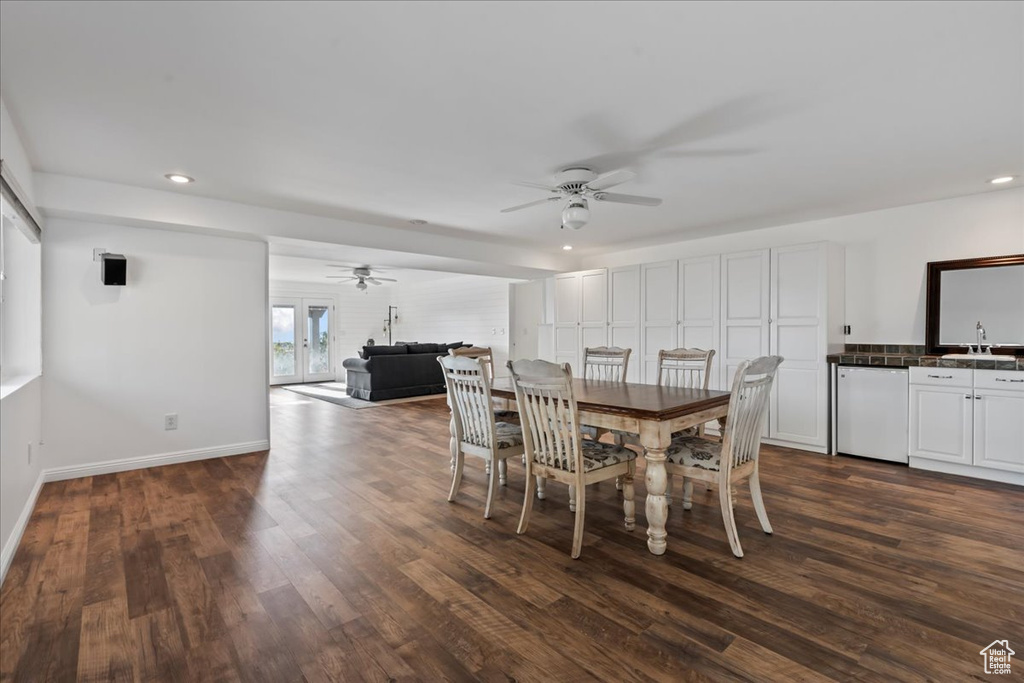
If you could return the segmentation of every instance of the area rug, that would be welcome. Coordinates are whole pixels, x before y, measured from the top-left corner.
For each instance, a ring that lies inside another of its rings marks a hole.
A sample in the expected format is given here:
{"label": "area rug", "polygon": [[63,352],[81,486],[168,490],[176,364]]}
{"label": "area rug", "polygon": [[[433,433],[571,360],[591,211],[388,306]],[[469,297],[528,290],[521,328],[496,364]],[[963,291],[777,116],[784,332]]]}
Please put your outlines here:
{"label": "area rug", "polygon": [[287,385],[280,387],[289,391],[309,397],[314,398],[352,409],[365,409],[410,402],[441,398],[444,395],[436,394],[379,401],[368,401],[351,397],[346,394],[346,384],[338,382],[326,382],[326,383]]}

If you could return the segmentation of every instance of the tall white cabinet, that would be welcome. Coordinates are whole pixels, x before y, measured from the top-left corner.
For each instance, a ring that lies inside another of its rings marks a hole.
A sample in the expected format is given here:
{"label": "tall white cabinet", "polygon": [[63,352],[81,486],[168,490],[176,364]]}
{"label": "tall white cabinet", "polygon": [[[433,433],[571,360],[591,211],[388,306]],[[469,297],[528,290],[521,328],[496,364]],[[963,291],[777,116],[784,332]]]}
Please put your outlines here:
{"label": "tall white cabinet", "polygon": [[677,283],[678,261],[673,261],[641,265],[641,353],[638,359],[642,368],[642,382],[650,384],[656,383],[658,354],[660,349],[672,349],[677,347],[677,325],[678,319],[677,306],[678,296]]}
{"label": "tall white cabinet", "polygon": [[778,441],[825,448],[828,440],[828,368],[824,358],[828,353],[843,350],[844,303],[843,299],[844,261],[841,250],[833,245],[819,243],[771,249],[769,323],[769,350],[771,354],[784,356],[785,361],[779,368],[773,388],[769,412],[769,437]]}
{"label": "tall white cabinet", "polygon": [[564,274],[554,277],[554,359],[581,369],[583,347],[608,344],[633,349],[627,381],[650,383],[656,382],[658,351],[679,347],[716,349],[710,387],[729,391],[736,368],[744,360],[775,354],[785,357],[774,384],[765,436],[771,442],[825,452],[828,444],[828,354],[842,349],[844,316],[844,259],[842,249],[826,242],[717,255],[711,255],[632,266]]}
{"label": "tall white cabinet", "polygon": [[828,367],[824,357],[843,348],[844,300],[844,256],[840,247],[826,243],[814,243],[729,254],[721,256],[721,353],[720,388],[729,390],[737,366],[744,360],[764,355],[780,355],[785,359],[778,371],[772,390],[765,435],[770,442],[826,452],[828,443]]}
{"label": "tall white cabinet", "polygon": [[608,334],[608,273],[606,269],[591,270],[557,275],[554,280],[554,306],[553,355],[557,363],[569,362],[575,374],[580,374],[582,369],[582,352],[585,347],[603,346],[607,344]]}
{"label": "tall white cabinet", "polygon": [[641,269],[639,265],[608,269],[608,346],[633,349],[625,381],[637,383],[641,382],[643,364],[639,358],[641,329],[640,319],[641,285]]}
{"label": "tall white cabinet", "polygon": [[[678,296],[677,347],[715,349],[717,353],[720,348],[721,330],[720,266],[722,257],[715,255],[680,260],[678,266]],[[722,361],[716,357],[713,361],[709,386],[717,389],[720,385],[719,370]]]}

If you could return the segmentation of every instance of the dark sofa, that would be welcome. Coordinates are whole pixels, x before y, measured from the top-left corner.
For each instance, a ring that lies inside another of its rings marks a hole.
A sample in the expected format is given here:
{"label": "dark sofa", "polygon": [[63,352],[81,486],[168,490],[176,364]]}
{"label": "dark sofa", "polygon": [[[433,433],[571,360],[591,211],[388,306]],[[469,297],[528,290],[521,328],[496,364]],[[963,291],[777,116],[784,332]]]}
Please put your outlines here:
{"label": "dark sofa", "polygon": [[390,346],[364,346],[359,358],[349,358],[342,363],[346,371],[346,393],[350,396],[365,400],[374,401],[440,393],[444,393],[446,389],[443,375],[436,357],[448,354],[449,349],[465,345],[461,342],[450,344],[405,344]]}

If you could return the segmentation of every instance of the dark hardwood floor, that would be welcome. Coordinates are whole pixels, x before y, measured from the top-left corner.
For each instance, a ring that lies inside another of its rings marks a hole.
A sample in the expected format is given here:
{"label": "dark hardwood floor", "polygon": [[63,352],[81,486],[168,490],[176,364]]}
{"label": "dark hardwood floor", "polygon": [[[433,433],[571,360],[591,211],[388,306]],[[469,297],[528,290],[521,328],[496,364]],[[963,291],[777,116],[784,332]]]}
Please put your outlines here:
{"label": "dark hardwood floor", "polygon": [[[493,520],[482,520],[485,481],[480,460],[470,459],[459,500],[448,504],[447,412],[442,399],[356,411],[275,389],[272,393],[273,451],[48,484],[44,488],[0,595],[0,676],[3,680],[356,681],[364,680],[611,681],[984,680],[980,649],[998,638],[1024,653],[1024,489],[914,471],[877,462],[765,447],[762,457],[762,487],[775,535],[762,534],[744,486],[736,513],[746,557],[737,560],[730,552],[715,495],[697,487],[693,511],[670,510],[668,554],[658,559],[647,553],[641,504],[635,533],[623,530],[620,495],[610,482],[588,489],[586,539],[581,560],[569,559],[573,519],[563,486],[548,484],[549,500],[536,502],[528,535],[514,534],[524,490],[522,471],[510,465],[509,486],[498,493]],[[1024,661],[1013,660],[1017,679],[1024,673]]]}

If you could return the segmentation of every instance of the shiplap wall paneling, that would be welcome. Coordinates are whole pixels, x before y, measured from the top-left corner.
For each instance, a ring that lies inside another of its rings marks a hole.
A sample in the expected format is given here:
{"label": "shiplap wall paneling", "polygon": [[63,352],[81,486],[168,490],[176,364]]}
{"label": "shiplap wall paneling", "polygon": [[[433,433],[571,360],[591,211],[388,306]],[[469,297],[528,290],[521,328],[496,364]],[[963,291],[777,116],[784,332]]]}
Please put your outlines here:
{"label": "shiplap wall paneling", "polygon": [[721,364],[720,353],[721,328],[720,323],[721,310],[720,297],[721,286],[720,267],[720,255],[683,259],[679,263],[679,316],[677,336],[678,346],[716,351],[710,375],[709,387],[717,390],[721,381],[718,370]]}
{"label": "shiplap wall paneling", "polygon": [[643,364],[640,355],[640,282],[641,272],[639,265],[609,269],[608,274],[608,345],[632,349],[631,357],[626,380],[635,383],[641,381]]}
{"label": "shiplap wall paneling", "polygon": [[656,382],[658,352],[662,349],[677,348],[678,298],[678,285],[677,280],[678,260],[641,265],[641,294],[642,298],[641,317],[641,338],[642,352],[637,360],[642,360],[644,383],[652,384]]}
{"label": "shiplap wall paneling", "polygon": [[[417,281],[412,279],[400,282],[396,288],[399,322],[395,325],[393,340],[432,343],[462,341],[493,348],[496,376],[508,376],[506,365],[509,348],[509,279],[469,275],[462,275],[437,279]],[[387,305],[380,312],[383,320],[387,318]]]}

